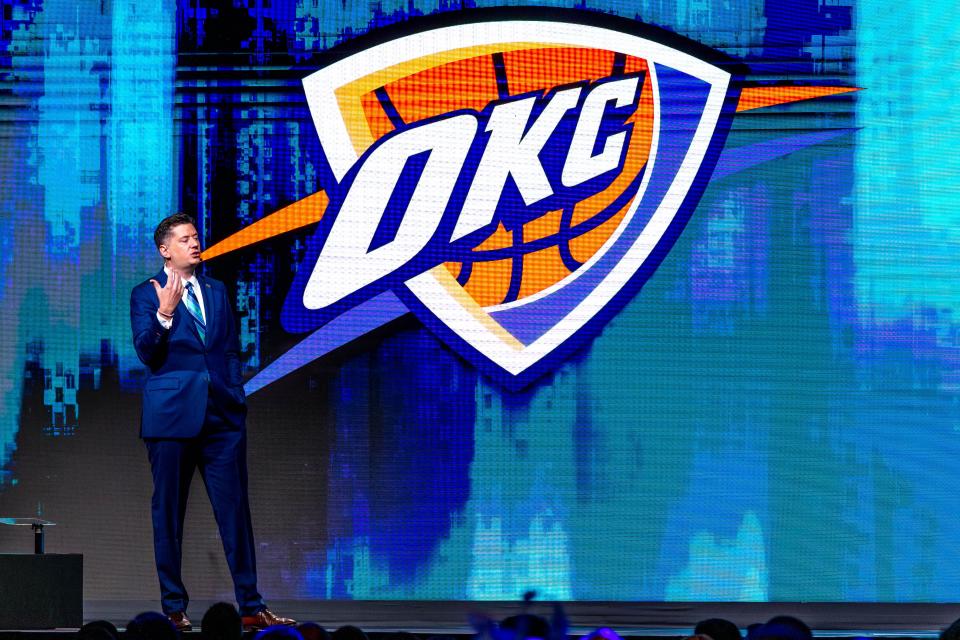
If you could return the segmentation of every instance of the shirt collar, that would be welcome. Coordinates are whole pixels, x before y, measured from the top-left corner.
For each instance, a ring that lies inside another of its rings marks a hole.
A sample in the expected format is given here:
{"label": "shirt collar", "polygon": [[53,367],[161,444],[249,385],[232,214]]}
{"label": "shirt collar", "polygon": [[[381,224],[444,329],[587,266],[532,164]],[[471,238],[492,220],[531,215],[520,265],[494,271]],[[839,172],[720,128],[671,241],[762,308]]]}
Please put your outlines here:
{"label": "shirt collar", "polygon": [[[184,279],[184,283],[188,282],[192,284],[194,291],[199,291],[199,282],[195,272],[190,278]],[[168,267],[164,266],[163,270],[168,279],[171,276],[172,272]]]}

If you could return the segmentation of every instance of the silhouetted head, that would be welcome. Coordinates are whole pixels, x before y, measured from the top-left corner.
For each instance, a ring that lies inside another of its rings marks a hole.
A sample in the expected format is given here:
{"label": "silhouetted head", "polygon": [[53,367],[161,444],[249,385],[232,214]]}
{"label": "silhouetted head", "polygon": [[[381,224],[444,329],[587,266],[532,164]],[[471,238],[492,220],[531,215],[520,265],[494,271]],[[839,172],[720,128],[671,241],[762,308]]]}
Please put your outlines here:
{"label": "silhouetted head", "polygon": [[803,621],[791,616],[776,616],[763,625],[748,627],[748,640],[812,640],[812,631]]}
{"label": "silhouetted head", "polygon": [[960,640],[960,619],[958,619],[940,633],[939,639],[942,640]]}
{"label": "silhouetted head", "polygon": [[728,620],[719,618],[712,618],[701,621],[697,624],[694,630],[694,634],[700,634],[709,636],[714,640],[743,640],[740,631],[736,624]]}
{"label": "silhouetted head", "polygon": [[236,608],[231,603],[221,602],[211,606],[204,615],[201,622],[201,628],[202,636],[207,640],[240,640],[242,636],[242,629],[241,618]]}
{"label": "silhouetted head", "polygon": [[308,621],[299,624],[295,627],[301,634],[305,640],[331,640],[331,635],[326,629],[317,623]]}
{"label": "silhouetted head", "polygon": [[812,631],[808,625],[798,618],[792,616],[780,615],[772,618],[765,624],[770,625],[778,625],[787,627],[793,629],[802,636],[804,640],[812,640],[813,636]]}
{"label": "silhouetted head", "polygon": [[500,623],[499,627],[502,632],[507,632],[518,638],[540,638],[545,640],[550,638],[550,627],[548,622],[542,617],[530,614],[519,614],[505,619]]}
{"label": "silhouetted head", "polygon": [[585,640],[624,640],[614,629],[607,627],[601,627],[592,631],[582,638]]}
{"label": "silhouetted head", "polygon": [[404,631],[396,631],[398,632],[387,633],[382,636],[382,640],[420,640],[420,638],[414,634]]}
{"label": "silhouetted head", "polygon": [[335,630],[332,635],[332,640],[369,640],[365,632],[361,629],[352,625],[344,625]]}
{"label": "silhouetted head", "polygon": [[115,625],[108,621],[102,620],[98,620],[87,623],[80,628],[77,636],[79,640],[119,640],[119,633]]}
{"label": "silhouetted head", "polygon": [[279,625],[275,625],[266,628],[260,631],[255,635],[253,640],[303,640],[303,637],[298,630],[292,627]]}
{"label": "silhouetted head", "polygon": [[175,626],[165,615],[157,612],[143,612],[127,623],[125,638],[132,640],[177,640],[178,636]]}

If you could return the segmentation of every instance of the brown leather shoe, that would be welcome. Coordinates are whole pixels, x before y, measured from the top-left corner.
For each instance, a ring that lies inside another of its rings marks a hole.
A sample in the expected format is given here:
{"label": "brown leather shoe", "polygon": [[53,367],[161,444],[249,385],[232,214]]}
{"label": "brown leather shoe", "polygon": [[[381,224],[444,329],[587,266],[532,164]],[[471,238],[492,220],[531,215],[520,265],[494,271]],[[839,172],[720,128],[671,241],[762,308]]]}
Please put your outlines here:
{"label": "brown leather shoe", "polygon": [[172,622],[178,632],[188,631],[192,630],[192,623],[184,612],[174,612],[167,614],[168,619]]}
{"label": "brown leather shoe", "polygon": [[296,626],[295,620],[278,616],[266,608],[250,616],[242,616],[243,631],[260,630],[272,626]]}

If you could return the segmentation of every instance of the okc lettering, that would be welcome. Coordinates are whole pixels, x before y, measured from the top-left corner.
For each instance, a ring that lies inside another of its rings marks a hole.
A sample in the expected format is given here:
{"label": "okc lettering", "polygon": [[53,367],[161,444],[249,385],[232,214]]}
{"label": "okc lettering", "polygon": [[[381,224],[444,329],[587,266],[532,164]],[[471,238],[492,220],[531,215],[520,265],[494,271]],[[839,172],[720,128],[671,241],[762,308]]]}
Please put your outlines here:
{"label": "okc lettering", "polygon": [[[384,139],[356,164],[341,188],[345,190],[303,295],[303,306],[312,310],[324,308],[394,273],[417,258],[433,243],[464,176],[472,175],[449,237],[439,239],[444,248],[493,224],[509,177],[527,208],[566,190],[571,190],[620,167],[628,136],[628,124],[615,133],[602,134],[608,110],[636,106],[641,77],[631,76],[591,85],[558,89],[544,100],[534,95],[495,104],[484,113],[459,112],[404,129]],[[389,211],[391,218],[399,221],[388,242],[374,242],[408,161],[426,154],[421,173],[402,211]],[[576,122],[566,144],[566,154],[558,175],[543,163],[540,155],[565,118],[576,116]],[[427,269],[448,259],[441,248]],[[483,145],[478,161],[471,161],[476,146]]]}

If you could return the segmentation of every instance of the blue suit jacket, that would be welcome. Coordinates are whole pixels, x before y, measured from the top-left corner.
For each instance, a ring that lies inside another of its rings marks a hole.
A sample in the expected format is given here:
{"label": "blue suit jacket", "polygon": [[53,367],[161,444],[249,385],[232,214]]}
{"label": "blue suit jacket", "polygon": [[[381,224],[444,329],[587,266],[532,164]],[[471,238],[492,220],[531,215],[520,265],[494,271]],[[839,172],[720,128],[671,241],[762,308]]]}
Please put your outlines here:
{"label": "blue suit jacket", "polygon": [[[244,428],[246,407],[242,381],[239,340],[225,286],[217,280],[197,274],[206,316],[206,341],[202,343],[194,322],[182,302],[176,307],[171,330],[164,329],[156,317],[159,301],[155,290],[149,280],[137,285],[131,293],[131,321],[134,346],[139,358],[148,368],[143,393],[141,424],[141,438],[187,438],[197,436],[202,428],[209,398],[229,424],[238,429]],[[162,286],[166,284],[166,273],[162,271],[153,278]]]}

